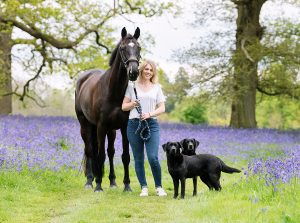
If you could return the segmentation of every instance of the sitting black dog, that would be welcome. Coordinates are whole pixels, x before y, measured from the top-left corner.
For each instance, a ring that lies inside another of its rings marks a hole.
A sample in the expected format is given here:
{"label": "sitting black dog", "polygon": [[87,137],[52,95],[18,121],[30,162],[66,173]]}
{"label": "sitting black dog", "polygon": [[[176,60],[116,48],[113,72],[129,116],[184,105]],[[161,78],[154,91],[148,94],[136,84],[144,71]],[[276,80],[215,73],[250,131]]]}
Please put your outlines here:
{"label": "sitting black dog", "polygon": [[182,154],[190,156],[191,155],[196,155],[196,148],[197,148],[199,144],[199,140],[198,142],[197,140],[193,138],[189,139],[190,138],[186,138],[181,141],[180,142],[181,145],[183,149],[182,152]]}
{"label": "sitting black dog", "polygon": [[195,177],[200,176],[200,178],[208,187],[211,190],[216,189],[214,190],[220,191],[221,189],[220,180],[221,172],[232,173],[237,172],[241,172],[240,170],[227,166],[222,160],[215,156],[207,154],[203,154],[188,156],[182,154],[182,147],[180,142],[168,142],[162,145],[163,148],[166,153],[167,159],[168,170],[173,180],[174,188],[174,198],[177,198],[178,194],[179,182],[180,179],[181,185],[181,198],[183,199],[185,196],[185,182],[186,178],[191,178]]}
{"label": "sitting black dog", "polygon": [[[200,142],[193,138],[190,138],[192,139],[186,138],[182,140],[181,139],[180,143],[182,147],[182,154],[189,156],[194,155],[196,155],[196,148],[198,147],[199,143]],[[197,194],[197,176],[194,176],[193,179],[193,196],[196,196]]]}

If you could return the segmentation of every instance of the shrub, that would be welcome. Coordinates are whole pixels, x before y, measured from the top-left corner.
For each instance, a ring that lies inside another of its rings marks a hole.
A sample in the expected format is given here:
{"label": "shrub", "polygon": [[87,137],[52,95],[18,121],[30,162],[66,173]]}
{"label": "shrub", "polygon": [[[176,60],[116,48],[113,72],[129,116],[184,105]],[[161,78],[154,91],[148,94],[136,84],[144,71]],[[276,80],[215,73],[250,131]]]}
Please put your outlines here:
{"label": "shrub", "polygon": [[200,101],[194,98],[184,98],[180,103],[176,104],[174,111],[171,114],[174,118],[181,122],[196,124],[200,124],[207,123],[206,107],[201,104]]}

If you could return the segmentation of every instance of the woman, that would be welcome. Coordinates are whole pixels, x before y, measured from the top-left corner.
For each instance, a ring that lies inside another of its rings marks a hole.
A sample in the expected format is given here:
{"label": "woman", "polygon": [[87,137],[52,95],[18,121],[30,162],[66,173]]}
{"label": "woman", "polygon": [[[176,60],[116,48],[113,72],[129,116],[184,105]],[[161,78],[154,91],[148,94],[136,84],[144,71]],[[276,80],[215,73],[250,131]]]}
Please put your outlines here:
{"label": "woman", "polygon": [[[134,157],[136,174],[142,189],[140,196],[148,196],[148,188],[145,175],[144,160],[144,146],[145,146],[147,155],[151,168],[156,188],[156,192],[158,196],[166,196],[166,193],[162,187],[161,178],[161,169],[158,157],[158,153],[160,137],[160,131],[157,117],[165,111],[165,97],[159,84],[157,83],[158,81],[156,66],[154,62],[147,60],[141,64],[139,71],[139,76],[135,84],[135,86],[131,84],[128,85],[122,105],[122,111],[130,111],[127,130],[127,135]],[[143,138],[139,133],[135,134],[137,130],[141,121],[146,120],[150,130],[149,139]],[[141,106],[141,114],[135,109]],[[139,100],[137,100],[134,90],[134,86],[136,89],[137,96]]]}

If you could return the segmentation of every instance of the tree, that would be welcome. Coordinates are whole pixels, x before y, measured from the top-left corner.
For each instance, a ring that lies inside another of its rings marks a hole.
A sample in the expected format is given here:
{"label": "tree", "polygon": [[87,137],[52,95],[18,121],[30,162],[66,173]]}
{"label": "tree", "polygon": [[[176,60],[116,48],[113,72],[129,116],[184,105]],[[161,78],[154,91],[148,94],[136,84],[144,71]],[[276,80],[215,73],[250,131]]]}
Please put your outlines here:
{"label": "tree", "polygon": [[[64,72],[69,73],[71,77],[75,76],[79,70],[86,68],[90,68],[95,66],[104,68],[107,67],[107,56],[111,50],[113,40],[109,34],[115,29],[108,23],[114,18],[118,16],[125,16],[132,13],[136,13],[146,17],[150,17],[162,14],[165,10],[173,13],[175,8],[173,3],[158,3],[155,1],[142,1],[138,0],[130,1],[125,0],[101,1],[46,0],[2,0],[0,4],[0,114],[7,114],[12,112],[12,95],[17,95],[22,101],[26,96],[39,103],[38,97],[30,92],[30,83],[36,79],[42,74],[54,72]],[[17,60],[22,63],[26,70],[33,74],[33,78],[29,79],[22,88],[21,94],[18,89],[12,89],[12,85],[11,66],[12,60]],[[13,47],[18,52],[18,56],[13,54]]]}
{"label": "tree", "polygon": [[[211,17],[214,21],[221,19],[223,23],[222,27],[230,26],[229,30],[220,29],[213,32],[209,39],[201,39],[197,45],[193,45],[190,50],[181,52],[180,58],[189,58],[184,62],[188,62],[199,74],[198,83],[211,82],[210,87],[213,93],[224,95],[231,100],[231,115],[230,126],[240,128],[253,128],[257,126],[255,113],[256,103],[256,91],[273,96],[284,94],[296,98],[300,97],[300,85],[297,76],[299,73],[299,44],[297,44],[299,33],[299,23],[290,21],[281,21],[275,18],[271,18],[278,23],[265,22],[268,26],[264,28],[261,24],[261,9],[268,0],[232,0],[230,1],[217,1],[213,3],[209,3],[204,7],[203,3],[197,8],[198,24],[202,25],[207,24],[213,24],[210,19]],[[281,72],[274,73],[273,67],[282,66]],[[233,29],[234,14],[236,17],[236,29]],[[296,1],[289,1],[295,6],[300,6]]]}
{"label": "tree", "polygon": [[166,112],[171,112],[175,107],[176,103],[180,103],[184,97],[185,97],[189,94],[188,93],[192,86],[190,82],[189,76],[187,71],[182,67],[181,66],[178,70],[174,81],[170,83],[170,82],[166,75],[161,71],[163,73],[159,74],[160,78],[160,82],[163,86],[164,92],[167,98],[166,105]]}

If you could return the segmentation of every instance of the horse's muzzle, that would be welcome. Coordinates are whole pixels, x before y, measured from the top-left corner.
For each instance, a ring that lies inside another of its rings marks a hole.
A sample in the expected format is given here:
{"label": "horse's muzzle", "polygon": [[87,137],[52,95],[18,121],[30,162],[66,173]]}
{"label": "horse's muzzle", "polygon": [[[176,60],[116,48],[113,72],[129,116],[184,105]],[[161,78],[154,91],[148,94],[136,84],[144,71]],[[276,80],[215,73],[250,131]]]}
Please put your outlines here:
{"label": "horse's muzzle", "polygon": [[130,81],[136,81],[137,78],[139,73],[138,67],[137,65],[139,64],[132,62],[134,63],[129,63],[129,66],[127,68],[127,73]]}

